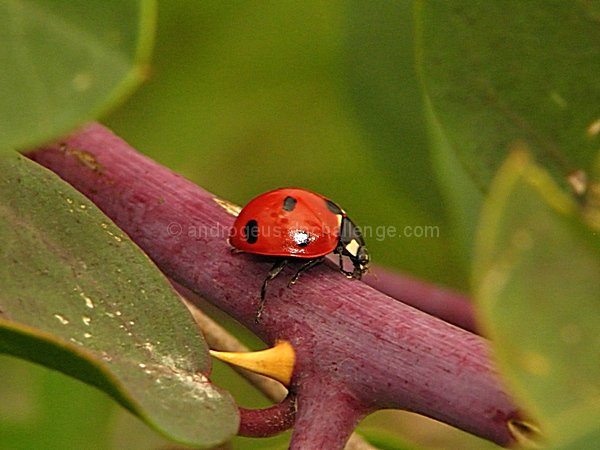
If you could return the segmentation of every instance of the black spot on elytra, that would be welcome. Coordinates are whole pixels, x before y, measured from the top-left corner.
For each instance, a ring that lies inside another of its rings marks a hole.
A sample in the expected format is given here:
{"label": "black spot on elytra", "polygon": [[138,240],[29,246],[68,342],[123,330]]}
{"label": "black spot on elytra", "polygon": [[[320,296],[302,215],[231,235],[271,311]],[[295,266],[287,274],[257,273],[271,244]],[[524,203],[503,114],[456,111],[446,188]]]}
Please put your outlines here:
{"label": "black spot on elytra", "polygon": [[253,244],[257,242],[258,236],[258,225],[257,221],[252,219],[247,222],[244,227],[244,236],[246,240],[249,244]]}
{"label": "black spot on elytra", "polygon": [[333,213],[337,215],[339,215],[343,214],[343,212],[335,203],[328,199],[326,199],[325,202],[328,209]]}
{"label": "black spot on elytra", "polygon": [[288,212],[292,211],[295,207],[297,203],[296,199],[290,196],[288,196],[284,199],[283,204],[283,209]]}

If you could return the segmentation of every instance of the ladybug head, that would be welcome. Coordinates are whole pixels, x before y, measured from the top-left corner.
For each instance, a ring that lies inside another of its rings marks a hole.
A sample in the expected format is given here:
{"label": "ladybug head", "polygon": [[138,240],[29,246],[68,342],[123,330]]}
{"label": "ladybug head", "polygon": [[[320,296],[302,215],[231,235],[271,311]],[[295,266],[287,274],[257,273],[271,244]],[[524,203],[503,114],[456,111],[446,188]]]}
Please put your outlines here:
{"label": "ladybug head", "polygon": [[370,259],[364,240],[357,226],[348,218],[344,217],[341,224],[339,241],[340,253],[348,256],[354,265],[354,269],[352,273],[352,278],[360,279],[364,273],[368,271]]}
{"label": "ladybug head", "polygon": [[364,244],[360,246],[356,256],[349,255],[350,258],[354,265],[354,269],[352,277],[357,279],[361,279],[362,275],[368,271],[369,267],[370,258],[367,250]]}

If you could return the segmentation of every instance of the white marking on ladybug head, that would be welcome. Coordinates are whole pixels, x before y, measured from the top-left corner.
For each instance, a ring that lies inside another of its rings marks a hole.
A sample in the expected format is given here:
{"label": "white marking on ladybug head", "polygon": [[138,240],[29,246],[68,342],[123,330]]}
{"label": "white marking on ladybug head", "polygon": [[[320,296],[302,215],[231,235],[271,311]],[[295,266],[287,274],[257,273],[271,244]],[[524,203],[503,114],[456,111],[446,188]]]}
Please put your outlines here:
{"label": "white marking on ladybug head", "polygon": [[357,256],[360,246],[360,244],[354,239],[353,239],[345,245],[345,248],[349,255],[356,256]]}

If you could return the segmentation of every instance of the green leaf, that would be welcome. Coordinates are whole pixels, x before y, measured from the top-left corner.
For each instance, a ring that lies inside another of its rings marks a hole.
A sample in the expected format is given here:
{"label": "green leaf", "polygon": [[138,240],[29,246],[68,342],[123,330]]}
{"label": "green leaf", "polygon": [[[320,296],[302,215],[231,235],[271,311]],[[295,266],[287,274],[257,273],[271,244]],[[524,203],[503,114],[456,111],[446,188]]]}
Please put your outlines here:
{"label": "green leaf", "polygon": [[[420,262],[429,268],[423,273],[446,283],[464,283],[468,270],[467,257],[472,251],[471,236],[457,221],[463,209],[471,206],[463,201],[455,202],[453,187],[463,185],[464,174],[440,168],[438,155],[430,151],[423,100],[416,72],[414,53],[414,26],[411,1],[369,1],[351,0],[344,10],[347,16],[343,52],[349,104],[360,130],[367,138],[363,151],[370,151],[381,172],[380,178],[386,182],[386,189],[393,201],[378,194],[379,202],[397,214],[389,214],[382,221],[435,224],[443,230],[433,246],[433,241],[405,239],[399,248],[388,247],[407,258],[399,264],[411,270]],[[435,255],[435,265],[423,258],[424,254]],[[451,261],[449,270],[439,263],[445,259]],[[373,181],[369,180],[368,194],[374,193]],[[448,186],[448,174],[454,179]],[[370,211],[370,218],[377,217]],[[363,180],[369,179],[364,172]]]}
{"label": "green leaf", "polygon": [[0,27],[3,31],[0,59],[2,66],[0,73],[0,150],[30,147],[60,135],[93,118],[113,105],[144,79],[153,36],[156,6],[154,0],[109,0],[97,2],[78,0],[55,0],[51,2],[39,0],[8,0],[0,3]]}
{"label": "green leaf", "polygon": [[422,1],[417,2],[416,17],[418,33],[417,56],[425,92],[455,152],[480,187],[487,188],[496,171],[512,148],[524,144],[560,184],[564,184],[564,177],[576,169],[590,170],[600,141],[598,105],[600,101],[600,29],[597,25],[599,2],[543,0],[521,1]]}
{"label": "green leaf", "polygon": [[431,145],[432,166],[436,174],[438,182],[442,188],[442,194],[448,207],[448,213],[452,227],[453,237],[456,244],[456,259],[462,261],[466,268],[471,262],[474,243],[473,242],[477,220],[483,197],[459,160],[445,133],[443,128],[433,113],[430,102],[426,99],[426,117],[428,121]]}
{"label": "green leaf", "polygon": [[382,166],[389,174],[399,192],[404,193],[412,191],[417,192],[413,207],[425,209],[433,216],[441,216],[439,192],[431,182],[431,170],[423,114],[423,104],[415,71],[414,58],[411,2],[365,1],[352,0],[347,8],[347,36],[344,56],[349,84],[348,90],[355,114],[371,142],[374,155],[379,158]]}
{"label": "green leaf", "polygon": [[164,277],[138,248],[88,200],[52,173],[17,154],[0,157],[0,284],[0,351],[46,365],[99,387],[171,439],[196,446],[213,446],[235,435],[239,422],[237,409],[231,397],[211,384],[206,377],[210,370],[210,358],[201,335],[188,312]]}
{"label": "green leaf", "polygon": [[[572,437],[595,429],[600,418],[600,322],[600,243],[596,232],[582,219],[581,208],[555,184],[549,174],[531,161],[526,153],[516,152],[508,160],[491,186],[490,194],[484,206],[480,225],[474,275],[477,301],[480,307],[483,324],[492,340],[494,351],[503,374],[526,408],[540,424],[552,443],[565,443]],[[588,425],[582,430],[564,426],[568,422]]]}

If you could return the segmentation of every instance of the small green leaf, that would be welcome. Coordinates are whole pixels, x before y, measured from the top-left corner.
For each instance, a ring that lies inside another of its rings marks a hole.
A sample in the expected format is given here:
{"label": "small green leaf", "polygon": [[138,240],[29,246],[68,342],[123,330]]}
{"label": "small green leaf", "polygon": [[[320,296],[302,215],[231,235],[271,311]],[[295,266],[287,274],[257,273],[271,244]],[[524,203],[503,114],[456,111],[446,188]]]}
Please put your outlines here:
{"label": "small green leaf", "polygon": [[426,94],[455,152],[480,187],[487,188],[496,171],[513,147],[524,144],[560,184],[564,184],[564,178],[575,169],[590,170],[600,141],[599,123],[600,85],[600,29],[598,25],[598,2],[544,0],[520,1],[430,1],[417,1],[416,18],[418,32],[417,57]]}
{"label": "small green leaf", "polygon": [[226,440],[236,433],[239,422],[237,408],[229,395],[212,385],[206,377],[210,370],[210,358],[201,335],[187,310],[164,277],[134,243],[87,199],[52,173],[17,154],[0,156],[0,351],[46,365],[99,387],[171,439],[196,446],[213,446]]}
{"label": "small green leaf", "polygon": [[156,6],[154,0],[109,0],[94,2],[78,0],[31,1],[8,0],[0,3],[0,27],[2,34],[0,84],[0,150],[29,147],[60,135],[91,119],[112,105],[143,80],[146,62],[149,56],[153,36]]}
{"label": "small green leaf", "polygon": [[[549,174],[532,162],[524,152],[517,152],[509,158],[492,184],[489,197],[484,205],[479,232],[474,277],[477,301],[480,306],[482,321],[492,340],[495,354],[505,378],[553,444],[565,442],[572,436],[593,430],[600,419],[600,317],[600,243],[596,232],[582,218],[580,207],[555,184]],[[588,424],[588,429],[575,431],[565,426],[569,417],[571,423]]]}

